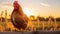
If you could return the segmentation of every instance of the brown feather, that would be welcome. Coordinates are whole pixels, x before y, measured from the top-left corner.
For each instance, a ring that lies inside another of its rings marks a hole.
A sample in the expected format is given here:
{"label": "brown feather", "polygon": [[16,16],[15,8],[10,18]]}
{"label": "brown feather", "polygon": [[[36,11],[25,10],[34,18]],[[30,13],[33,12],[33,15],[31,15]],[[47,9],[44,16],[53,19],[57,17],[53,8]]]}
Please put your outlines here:
{"label": "brown feather", "polygon": [[17,8],[19,9],[16,10],[14,9],[11,15],[11,20],[14,26],[15,27],[19,29],[22,29],[20,28],[25,29],[27,27],[28,19],[26,15],[24,14],[22,9],[20,5],[18,3],[18,7]]}

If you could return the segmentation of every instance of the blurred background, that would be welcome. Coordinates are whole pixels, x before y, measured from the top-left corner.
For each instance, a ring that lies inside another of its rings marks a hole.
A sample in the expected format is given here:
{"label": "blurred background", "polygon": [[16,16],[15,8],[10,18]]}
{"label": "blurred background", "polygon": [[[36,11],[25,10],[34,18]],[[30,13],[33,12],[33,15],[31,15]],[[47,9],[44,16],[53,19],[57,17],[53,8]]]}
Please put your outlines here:
{"label": "blurred background", "polygon": [[[55,30],[53,31],[60,30],[60,0],[17,0],[20,5],[21,5],[23,12],[27,15],[29,20],[28,23],[27,30],[25,31],[29,31],[42,30],[51,30],[51,31]],[[12,25],[11,20],[11,14],[13,10],[13,2],[16,0],[0,0],[0,30],[1,32],[8,31],[13,31],[11,32],[16,31],[18,30]]]}

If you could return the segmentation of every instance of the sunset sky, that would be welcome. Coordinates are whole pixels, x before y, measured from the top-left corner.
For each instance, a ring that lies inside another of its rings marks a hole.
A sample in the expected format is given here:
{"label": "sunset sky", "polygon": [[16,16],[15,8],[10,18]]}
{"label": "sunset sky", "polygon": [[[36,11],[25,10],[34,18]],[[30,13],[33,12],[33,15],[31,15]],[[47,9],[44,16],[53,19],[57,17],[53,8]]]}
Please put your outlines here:
{"label": "sunset sky", "polygon": [[[60,17],[60,0],[17,0],[18,2],[21,6],[25,14],[29,15],[28,16],[32,15],[37,16],[48,17],[49,16]],[[8,15],[11,14],[12,10],[13,12],[13,2],[16,0],[0,0],[0,15],[2,10],[3,11],[7,10],[8,14]]]}

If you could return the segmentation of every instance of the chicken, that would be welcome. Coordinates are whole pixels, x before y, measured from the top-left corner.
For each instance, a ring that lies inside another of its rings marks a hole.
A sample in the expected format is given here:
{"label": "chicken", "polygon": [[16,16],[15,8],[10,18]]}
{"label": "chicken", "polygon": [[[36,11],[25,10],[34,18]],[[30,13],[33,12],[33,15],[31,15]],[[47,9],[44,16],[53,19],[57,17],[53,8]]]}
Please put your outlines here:
{"label": "chicken", "polygon": [[19,5],[17,1],[14,1],[13,5],[14,7],[13,11],[11,15],[11,19],[12,23],[14,26],[16,28],[20,30],[22,27],[22,29],[26,29],[28,23],[28,19],[27,15],[24,14],[22,9],[20,5]]}

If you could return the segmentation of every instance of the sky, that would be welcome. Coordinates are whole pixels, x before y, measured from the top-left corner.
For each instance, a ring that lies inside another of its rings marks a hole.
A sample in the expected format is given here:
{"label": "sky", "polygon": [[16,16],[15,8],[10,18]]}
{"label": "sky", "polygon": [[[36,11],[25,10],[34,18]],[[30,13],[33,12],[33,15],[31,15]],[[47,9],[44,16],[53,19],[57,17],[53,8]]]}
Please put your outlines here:
{"label": "sky", "polygon": [[[50,16],[56,17],[60,17],[60,0],[17,0],[19,4],[20,4],[22,8],[24,13],[28,16],[32,15],[37,16],[47,17]],[[6,12],[4,11],[7,10],[9,16],[12,12],[13,10],[13,2],[16,0],[0,0],[0,15],[2,11]],[[4,14],[3,13],[3,15],[4,15]]]}

